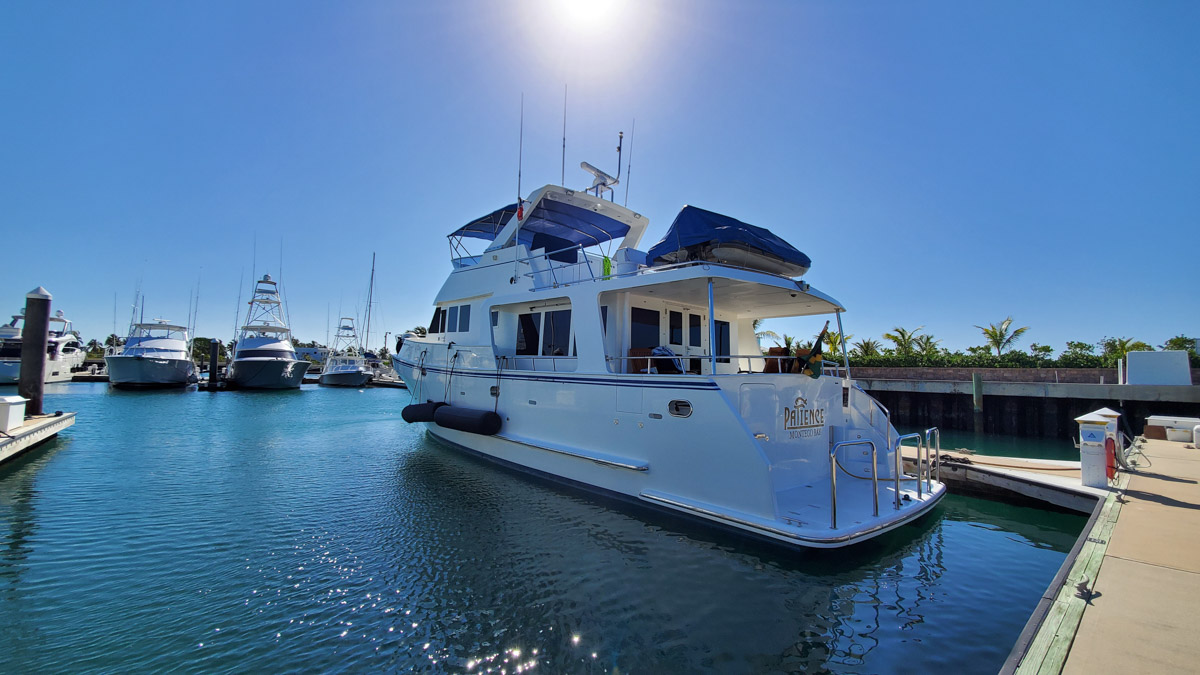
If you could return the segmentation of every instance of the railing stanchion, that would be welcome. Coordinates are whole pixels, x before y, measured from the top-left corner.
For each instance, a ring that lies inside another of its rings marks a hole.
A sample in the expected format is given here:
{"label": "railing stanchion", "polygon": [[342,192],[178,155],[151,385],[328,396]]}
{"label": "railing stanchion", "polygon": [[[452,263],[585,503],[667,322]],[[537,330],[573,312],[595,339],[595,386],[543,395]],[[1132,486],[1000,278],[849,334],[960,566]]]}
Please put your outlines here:
{"label": "railing stanchion", "polygon": [[831,438],[830,459],[831,485],[831,529],[837,529],[837,453],[840,448],[858,445],[869,445],[871,449],[872,465],[873,509],[874,516],[878,517],[878,480],[877,447],[873,441],[866,439],[858,439],[833,443]]}

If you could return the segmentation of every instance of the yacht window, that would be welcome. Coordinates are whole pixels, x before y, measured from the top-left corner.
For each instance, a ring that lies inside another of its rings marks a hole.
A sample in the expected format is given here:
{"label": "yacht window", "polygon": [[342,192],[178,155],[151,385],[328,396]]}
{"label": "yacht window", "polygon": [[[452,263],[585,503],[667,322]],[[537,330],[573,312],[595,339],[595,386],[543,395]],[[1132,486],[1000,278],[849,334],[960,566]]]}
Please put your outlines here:
{"label": "yacht window", "polygon": [[498,326],[498,319],[499,311],[493,311],[490,313],[491,321],[491,327],[494,328]]}
{"label": "yacht window", "polygon": [[571,309],[546,312],[542,335],[542,356],[566,356],[570,337]]}
{"label": "yacht window", "polygon": [[[714,322],[717,344],[717,348],[715,353],[718,357],[723,356],[728,357],[730,354],[730,322],[717,320]],[[717,361],[721,363],[730,363],[730,358],[718,358]]]}
{"label": "yacht window", "polygon": [[448,307],[446,324],[444,332],[448,333],[455,332],[459,329],[457,328],[458,320],[458,313],[459,309],[457,305],[449,308]]}
{"label": "yacht window", "polygon": [[459,311],[459,317],[458,330],[461,332],[465,332],[469,330],[471,306],[469,304],[460,306]]}
{"label": "yacht window", "polygon": [[21,343],[17,341],[5,341],[0,344],[0,358],[19,358],[21,354]]}
{"label": "yacht window", "polygon": [[660,345],[660,315],[658,311],[635,307],[631,309],[631,348],[638,349],[651,349]]}
{"label": "yacht window", "polygon": [[673,345],[683,345],[683,316],[681,312],[673,311],[669,311],[669,343]]}
{"label": "yacht window", "polygon": [[519,356],[534,356],[538,355],[539,337],[539,328],[541,320],[541,312],[520,314],[518,318],[518,331],[515,354]]}
{"label": "yacht window", "polygon": [[606,304],[600,307],[601,319],[602,335],[606,336],[607,334],[608,312],[609,308]]}
{"label": "yacht window", "polygon": [[235,358],[239,359],[246,358],[266,358],[289,359],[294,359],[295,355],[291,351],[279,349],[248,349],[238,351]]}
{"label": "yacht window", "polygon": [[694,314],[689,314],[689,346],[694,347],[700,347],[702,344],[702,338],[701,317]]}
{"label": "yacht window", "polygon": [[442,315],[442,309],[440,308],[435,308],[435,312],[431,320],[427,330],[427,334],[433,334],[441,332],[439,325]]}

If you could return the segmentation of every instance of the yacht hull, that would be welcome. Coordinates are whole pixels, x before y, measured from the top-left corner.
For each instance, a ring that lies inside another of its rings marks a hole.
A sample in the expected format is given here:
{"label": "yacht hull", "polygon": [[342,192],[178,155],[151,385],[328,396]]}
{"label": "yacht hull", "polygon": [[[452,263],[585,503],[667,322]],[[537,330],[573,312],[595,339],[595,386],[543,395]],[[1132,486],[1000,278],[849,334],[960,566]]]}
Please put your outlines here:
{"label": "yacht hull", "polygon": [[366,372],[347,372],[345,373],[325,373],[319,376],[319,384],[324,386],[347,387],[357,388],[365,386],[371,379],[371,374]]}
{"label": "yacht hull", "polygon": [[230,372],[226,379],[228,384],[233,387],[247,389],[294,389],[300,387],[308,365],[307,361],[279,359],[235,359],[230,368]]}
{"label": "yacht hull", "polygon": [[145,358],[134,356],[110,356],[105,358],[110,384],[117,388],[185,386],[195,381],[193,362],[187,359],[169,359]]}
{"label": "yacht hull", "polygon": [[[481,410],[496,407],[504,422],[498,435],[484,436],[421,422],[434,438],[536,473],[794,546],[825,548],[845,546],[869,539],[923,516],[945,495],[945,485],[929,479],[918,483],[911,475],[895,480],[896,454],[875,428],[860,426],[865,394],[853,389],[844,408],[842,379],[786,375],[658,376],[460,369],[438,357],[421,359],[415,347],[401,356],[402,374],[422,400],[438,400],[449,390],[452,405]],[[871,455],[861,444],[838,452],[837,484],[830,484],[830,440],[870,439],[879,449],[873,482]],[[792,416],[796,398],[803,398],[810,417],[797,423]],[[688,413],[672,414],[678,403],[687,403]]]}
{"label": "yacht hull", "polygon": [[[82,364],[83,358],[67,360],[47,360],[45,364],[45,373],[44,382],[49,383],[71,381],[73,375],[72,368]],[[20,365],[20,360],[6,360],[0,362],[0,385],[15,385],[19,383]]]}

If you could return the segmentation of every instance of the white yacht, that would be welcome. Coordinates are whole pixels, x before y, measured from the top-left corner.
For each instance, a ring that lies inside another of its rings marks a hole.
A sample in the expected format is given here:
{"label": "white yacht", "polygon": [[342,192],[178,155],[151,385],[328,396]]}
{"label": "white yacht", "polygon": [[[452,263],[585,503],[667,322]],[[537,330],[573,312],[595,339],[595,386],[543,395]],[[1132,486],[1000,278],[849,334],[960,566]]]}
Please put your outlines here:
{"label": "white yacht", "polygon": [[[46,349],[46,357],[44,381],[48,383],[70,381],[74,369],[81,367],[86,359],[86,353],[69,320],[65,318],[64,313],[60,309],[48,319],[50,323]],[[0,384],[17,384],[19,380],[24,309],[20,313],[12,315],[10,323],[0,327]]]}
{"label": "white yacht", "polygon": [[[517,468],[799,547],[839,547],[867,539],[921,517],[945,495],[945,486],[935,477],[928,451],[937,445],[937,431],[901,436],[890,423],[888,411],[852,381],[844,351],[841,366],[818,357],[764,356],[752,328],[756,318],[799,317],[812,323],[813,335],[833,318],[840,333],[842,304],[797,278],[807,270],[810,259],[767,230],[704,210],[685,206],[662,241],[647,253],[637,248],[648,223],[645,217],[599,197],[611,184],[598,176],[595,195],[556,186],[544,186],[525,199],[467,224],[450,235],[453,269],[436,297],[434,315],[425,337],[405,336],[394,360],[414,399],[402,412],[406,421],[423,424],[434,438]],[[900,447],[924,450],[925,460],[906,474]],[[463,245],[471,238],[488,241],[483,253],[472,256]]]}
{"label": "white yacht", "polygon": [[157,319],[152,322],[132,323],[123,347],[111,347],[106,350],[105,359],[110,385],[121,388],[186,386],[197,381],[187,327],[172,324],[165,319]]}
{"label": "white yacht", "polygon": [[318,384],[328,386],[363,387],[372,379],[373,371],[369,368],[357,335],[352,317],[341,317],[332,346],[323,366]]}
{"label": "white yacht", "polygon": [[276,282],[268,274],[256,282],[246,321],[239,332],[233,357],[226,376],[227,384],[233,387],[253,389],[288,389],[300,387],[309,362],[298,358],[292,344],[290,331],[283,319],[281,299]]}

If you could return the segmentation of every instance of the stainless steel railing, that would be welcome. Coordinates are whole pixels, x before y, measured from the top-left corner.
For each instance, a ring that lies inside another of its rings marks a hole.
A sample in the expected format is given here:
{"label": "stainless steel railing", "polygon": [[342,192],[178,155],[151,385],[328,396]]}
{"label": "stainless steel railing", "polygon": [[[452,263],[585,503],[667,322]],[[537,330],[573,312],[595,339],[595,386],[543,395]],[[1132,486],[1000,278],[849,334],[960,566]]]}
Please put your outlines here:
{"label": "stainless steel railing", "polygon": [[[905,441],[914,440],[917,442],[918,465],[920,464],[920,456],[921,450],[924,445],[923,439],[919,433],[912,433],[899,436],[895,444],[896,464],[895,487],[895,499],[896,509],[900,509],[900,482],[902,477],[906,477],[903,468],[903,460],[902,451]],[[922,495],[920,478],[918,476],[917,483],[918,500]]]}
{"label": "stainless steel railing", "polygon": [[873,515],[877,518],[879,514],[878,501],[878,478],[877,447],[873,441],[865,439],[857,439],[855,440],[838,442],[831,445],[830,456],[831,486],[831,529],[836,529],[837,525],[837,451],[843,447],[858,445],[869,445],[871,449],[872,483],[873,491]]}
{"label": "stainless steel railing", "polygon": [[[925,441],[927,452],[927,461],[930,448],[934,451],[934,462],[933,467],[926,467],[932,479],[940,482],[940,458],[941,454],[940,447],[940,431],[936,426],[925,430]],[[933,475],[936,470],[936,476]],[[933,492],[931,487],[930,492]]]}

